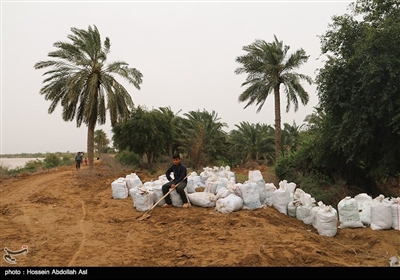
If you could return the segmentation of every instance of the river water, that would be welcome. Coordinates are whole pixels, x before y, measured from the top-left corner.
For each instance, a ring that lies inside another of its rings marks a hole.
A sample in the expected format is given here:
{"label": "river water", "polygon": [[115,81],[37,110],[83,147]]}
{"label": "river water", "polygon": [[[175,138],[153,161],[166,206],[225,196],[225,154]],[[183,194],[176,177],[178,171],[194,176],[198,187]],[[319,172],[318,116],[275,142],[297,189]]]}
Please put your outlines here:
{"label": "river water", "polygon": [[35,159],[42,160],[45,158],[0,158],[0,165],[7,168],[12,169],[19,167],[24,167],[25,165],[28,161],[34,161],[37,160]]}

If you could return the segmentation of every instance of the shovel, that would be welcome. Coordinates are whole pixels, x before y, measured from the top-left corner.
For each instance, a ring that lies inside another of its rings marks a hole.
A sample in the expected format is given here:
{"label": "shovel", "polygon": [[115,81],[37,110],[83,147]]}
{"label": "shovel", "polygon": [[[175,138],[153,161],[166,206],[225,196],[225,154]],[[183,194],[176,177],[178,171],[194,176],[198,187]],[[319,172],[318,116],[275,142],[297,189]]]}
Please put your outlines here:
{"label": "shovel", "polygon": [[161,198],[145,213],[142,215],[136,218],[138,220],[143,220],[149,218],[151,216],[150,213],[162,200],[166,197],[184,180],[191,174],[188,172],[184,179],[182,181],[175,185],[175,188],[170,188],[170,190]]}

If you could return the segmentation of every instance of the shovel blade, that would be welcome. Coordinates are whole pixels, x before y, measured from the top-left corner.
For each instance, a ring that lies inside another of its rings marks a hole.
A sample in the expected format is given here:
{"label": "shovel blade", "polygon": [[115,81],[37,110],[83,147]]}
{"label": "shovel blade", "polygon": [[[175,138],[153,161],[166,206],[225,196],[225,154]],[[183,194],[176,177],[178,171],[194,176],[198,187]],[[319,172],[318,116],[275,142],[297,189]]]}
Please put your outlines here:
{"label": "shovel blade", "polygon": [[137,218],[137,220],[140,220],[138,221],[143,220],[144,220],[150,217],[151,215],[148,213],[146,213],[142,215]]}

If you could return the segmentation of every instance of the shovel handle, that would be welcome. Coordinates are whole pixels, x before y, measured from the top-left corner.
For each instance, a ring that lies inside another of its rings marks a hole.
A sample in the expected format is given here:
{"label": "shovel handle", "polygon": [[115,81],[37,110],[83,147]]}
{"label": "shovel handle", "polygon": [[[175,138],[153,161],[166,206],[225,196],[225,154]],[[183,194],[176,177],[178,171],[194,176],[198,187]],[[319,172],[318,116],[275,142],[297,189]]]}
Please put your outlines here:
{"label": "shovel handle", "polygon": [[149,212],[154,208],[164,199],[183,181],[191,174],[189,173],[187,173],[187,174],[182,181],[181,181],[177,184],[176,184],[175,188],[172,189],[171,187],[170,190],[161,198],[147,211]]}

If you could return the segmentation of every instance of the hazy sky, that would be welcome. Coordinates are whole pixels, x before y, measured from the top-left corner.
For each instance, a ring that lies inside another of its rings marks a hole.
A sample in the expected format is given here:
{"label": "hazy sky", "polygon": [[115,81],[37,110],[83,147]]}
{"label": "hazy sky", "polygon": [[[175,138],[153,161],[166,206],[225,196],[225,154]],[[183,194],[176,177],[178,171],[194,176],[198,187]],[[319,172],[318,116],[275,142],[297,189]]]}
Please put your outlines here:
{"label": "hazy sky", "polygon": [[[286,45],[290,46],[289,54],[302,47],[310,57],[308,62],[297,71],[315,78],[315,71],[323,66],[318,35],[323,35],[327,30],[332,16],[345,14],[351,1],[5,1],[1,0],[1,139],[0,154],[47,152],[86,151],[87,143],[87,128],[84,124],[78,128],[75,121],[63,122],[60,105],[52,114],[48,114],[49,103],[39,92],[43,84],[45,70],[34,70],[34,63],[44,60],[49,60],[48,53],[55,50],[53,44],[58,41],[68,41],[67,36],[71,33],[71,27],[87,30],[89,25],[97,25],[103,40],[108,36],[111,41],[111,52],[106,62],[122,60],[143,73],[143,81],[140,91],[122,79],[118,79],[131,94],[134,103],[149,108],[169,107],[181,116],[188,111],[216,111],[221,122],[228,124],[227,132],[233,129],[242,122],[274,124],[274,95],[269,96],[261,111],[256,113],[258,107],[254,105],[244,109],[245,103],[238,103],[238,97],[245,90],[241,86],[247,75],[235,75],[234,70],[241,65],[235,62],[235,58],[246,53],[241,49],[259,39],[272,42],[275,36]],[[281,100],[282,123],[302,125],[304,119],[318,103],[315,85],[303,84],[311,97],[307,106],[299,105],[299,110],[295,113],[292,105],[289,112],[285,113],[286,99],[282,93]],[[112,136],[110,122],[105,125],[97,125],[95,129],[103,129],[111,140]]]}

